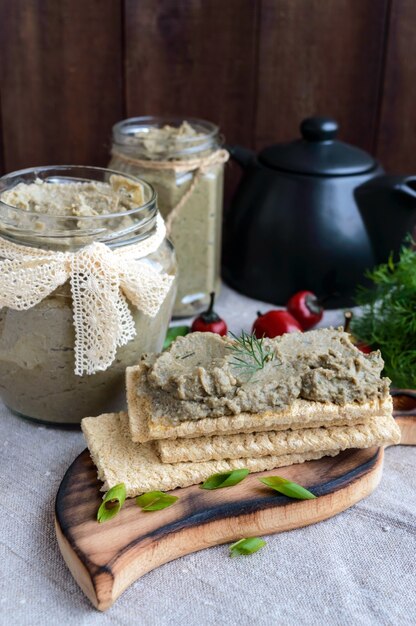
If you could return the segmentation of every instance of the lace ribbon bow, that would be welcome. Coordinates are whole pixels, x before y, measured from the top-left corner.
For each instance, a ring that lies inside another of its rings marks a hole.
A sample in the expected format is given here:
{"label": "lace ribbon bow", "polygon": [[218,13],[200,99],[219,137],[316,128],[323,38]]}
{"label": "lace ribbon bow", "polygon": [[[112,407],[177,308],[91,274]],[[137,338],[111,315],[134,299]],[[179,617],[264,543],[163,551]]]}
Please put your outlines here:
{"label": "lace ribbon bow", "polygon": [[75,330],[75,374],[80,376],[106,370],[114,360],[117,348],[129,342],[136,334],[135,324],[127,303],[127,299],[142,312],[151,317],[156,316],[172,285],[174,277],[158,271],[143,258],[158,249],[165,236],[165,227],[162,218],[158,216],[155,234],[141,242],[115,250],[97,242],[75,252],[63,252],[47,251],[15,244],[0,238],[0,255],[4,260],[0,262],[0,308],[5,307],[16,310],[27,310],[39,303],[57,288],[69,280],[73,299],[73,318]]}

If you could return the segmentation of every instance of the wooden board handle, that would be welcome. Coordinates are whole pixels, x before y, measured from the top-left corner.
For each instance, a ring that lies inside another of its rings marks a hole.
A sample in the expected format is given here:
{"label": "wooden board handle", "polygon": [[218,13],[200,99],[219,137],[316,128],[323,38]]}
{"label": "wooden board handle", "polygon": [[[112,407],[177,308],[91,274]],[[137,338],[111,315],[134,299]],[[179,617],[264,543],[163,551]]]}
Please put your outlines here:
{"label": "wooden board handle", "polygon": [[401,429],[402,435],[400,445],[416,445],[416,392],[413,390],[398,390],[392,389],[391,394],[393,398],[394,416]]}

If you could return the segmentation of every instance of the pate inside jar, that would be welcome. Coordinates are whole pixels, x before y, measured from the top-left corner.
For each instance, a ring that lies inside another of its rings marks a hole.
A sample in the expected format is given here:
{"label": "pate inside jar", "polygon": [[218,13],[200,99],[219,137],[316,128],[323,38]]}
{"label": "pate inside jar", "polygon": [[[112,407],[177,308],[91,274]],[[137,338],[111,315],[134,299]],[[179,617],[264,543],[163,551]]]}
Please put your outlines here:
{"label": "pate inside jar", "polygon": [[[28,254],[51,253],[51,264],[44,256],[31,262],[35,271],[41,262],[44,272],[56,272],[55,262],[71,264],[72,256],[98,241],[114,254],[130,254],[128,265],[133,271],[139,258],[143,267],[151,266],[156,276],[169,276],[169,286],[155,315],[147,314],[122,295],[131,324],[132,339],[119,343],[111,364],[94,373],[79,375],[74,372],[76,333],[74,322],[74,299],[70,280],[64,277],[51,293],[46,292],[34,306],[20,310],[6,306],[0,309],[0,395],[7,406],[20,415],[43,422],[66,424],[78,423],[83,417],[125,408],[125,368],[138,362],[143,353],[161,350],[171,315],[176,289],[176,262],[172,245],[157,228],[161,221],[156,204],[156,195],[150,184],[131,176],[103,168],[76,166],[50,166],[18,171],[0,178],[0,238],[4,249],[11,245],[24,246]],[[27,291],[31,269],[26,260],[24,278],[15,270],[10,289],[15,290],[18,301],[23,279]],[[149,242],[155,242],[154,250],[150,245],[148,253],[140,253]],[[105,280],[104,271],[96,268],[99,281]],[[100,307],[100,293],[95,293],[95,306]],[[94,320],[93,315],[89,326],[97,333]],[[9,258],[2,252],[2,261]],[[83,294],[88,296],[88,284]]]}
{"label": "pate inside jar", "polygon": [[175,247],[178,261],[178,289],[173,313],[175,317],[192,316],[208,307],[211,292],[218,292],[220,287],[220,261],[224,163],[228,158],[228,152],[222,150],[218,127],[210,122],[194,119],[163,118],[147,116],[126,119],[113,126],[113,139],[112,158],[109,166],[118,170],[139,176],[152,184],[158,195],[159,208],[167,223],[169,235]]}

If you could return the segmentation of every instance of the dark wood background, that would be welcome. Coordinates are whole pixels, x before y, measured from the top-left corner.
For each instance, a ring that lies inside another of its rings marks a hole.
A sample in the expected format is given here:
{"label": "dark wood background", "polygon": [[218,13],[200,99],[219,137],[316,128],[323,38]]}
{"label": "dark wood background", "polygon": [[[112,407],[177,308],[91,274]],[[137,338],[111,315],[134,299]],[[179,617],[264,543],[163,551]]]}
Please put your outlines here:
{"label": "dark wood background", "polygon": [[112,124],[123,117],[147,114],[197,116],[218,122],[227,140],[256,148],[297,136],[300,119],[315,114],[334,116],[341,124],[340,137],[376,154],[390,173],[416,173],[416,0],[0,0],[0,105],[1,109],[0,168],[3,172],[40,164],[71,163],[105,165],[108,160]]}

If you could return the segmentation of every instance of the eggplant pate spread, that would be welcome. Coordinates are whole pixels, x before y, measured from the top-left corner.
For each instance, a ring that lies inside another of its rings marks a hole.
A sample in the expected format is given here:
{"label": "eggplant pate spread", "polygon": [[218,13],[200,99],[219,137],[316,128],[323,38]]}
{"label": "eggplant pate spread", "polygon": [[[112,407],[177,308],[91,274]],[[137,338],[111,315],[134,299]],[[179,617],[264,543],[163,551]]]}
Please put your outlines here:
{"label": "eggplant pate spread", "polygon": [[376,351],[368,355],[364,354],[351,342],[349,334],[340,329],[321,329],[302,333],[287,334],[273,339],[262,339],[262,347],[269,357],[261,368],[252,367],[251,357],[247,354],[247,367],[241,366],[241,362],[236,357],[236,340],[210,333],[191,333],[184,337],[179,337],[165,353],[142,356],[142,362],[146,368],[148,385],[154,401],[172,421],[198,420],[202,418],[280,410],[290,406],[296,399],[341,405],[366,402],[387,396],[390,380],[380,376],[384,365],[380,352]]}

